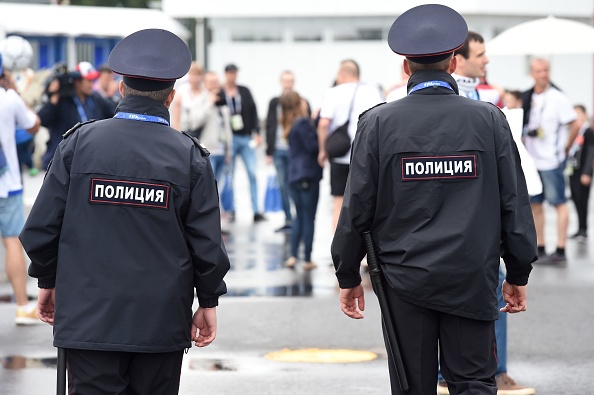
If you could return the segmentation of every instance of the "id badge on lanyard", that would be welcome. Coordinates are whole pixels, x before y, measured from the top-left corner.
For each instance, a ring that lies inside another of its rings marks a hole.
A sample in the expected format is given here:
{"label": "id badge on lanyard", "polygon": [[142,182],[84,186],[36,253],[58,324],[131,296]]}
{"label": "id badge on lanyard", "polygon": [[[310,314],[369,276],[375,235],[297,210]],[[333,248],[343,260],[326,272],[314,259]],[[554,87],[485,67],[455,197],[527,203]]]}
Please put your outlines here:
{"label": "id badge on lanyard", "polygon": [[242,114],[235,114],[231,116],[231,125],[233,130],[235,131],[242,130],[244,127],[243,119],[241,115]]}

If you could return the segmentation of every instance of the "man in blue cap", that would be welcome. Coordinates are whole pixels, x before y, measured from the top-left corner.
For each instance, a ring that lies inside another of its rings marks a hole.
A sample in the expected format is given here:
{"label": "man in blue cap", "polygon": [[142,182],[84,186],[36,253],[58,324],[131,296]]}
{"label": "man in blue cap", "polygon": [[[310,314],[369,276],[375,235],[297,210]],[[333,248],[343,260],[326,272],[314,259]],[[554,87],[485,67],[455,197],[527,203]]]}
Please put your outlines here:
{"label": "man in blue cap", "polygon": [[[39,280],[38,314],[41,320],[54,325],[54,346],[66,349],[71,394],[178,394],[183,352],[193,343],[202,348],[215,339],[217,298],[227,291],[223,278],[230,266],[221,235],[219,206],[215,180],[206,149],[196,140],[169,127],[169,108],[174,97],[173,82],[187,73],[192,57],[185,43],[171,32],[150,28],[134,33],[117,44],[109,58],[110,69],[124,76],[119,86],[122,96],[113,119],[87,122],[68,131],[59,145],[20,238],[31,260],[29,274]],[[194,291],[200,306],[192,317]]]}
{"label": "man in blue cap", "polygon": [[[344,202],[332,247],[332,254],[340,289],[341,309],[350,318],[363,318],[364,296],[360,274],[360,263],[365,254],[362,233],[369,230],[375,240],[391,311],[410,388],[409,394],[427,395],[436,393],[439,350],[442,373],[452,394],[497,394],[495,375],[497,367],[494,322],[498,317],[496,290],[500,253],[506,263],[507,275],[502,290],[506,305],[501,311],[515,313],[526,310],[526,284],[536,256],[536,236],[525,182],[518,153],[505,117],[495,106],[459,96],[457,84],[450,74],[457,68],[453,52],[466,41],[468,29],[463,17],[449,7],[433,4],[412,8],[395,20],[387,40],[392,51],[406,57],[402,66],[410,77],[407,97],[372,109],[360,115]],[[391,355],[388,351],[392,394],[401,394]]]}

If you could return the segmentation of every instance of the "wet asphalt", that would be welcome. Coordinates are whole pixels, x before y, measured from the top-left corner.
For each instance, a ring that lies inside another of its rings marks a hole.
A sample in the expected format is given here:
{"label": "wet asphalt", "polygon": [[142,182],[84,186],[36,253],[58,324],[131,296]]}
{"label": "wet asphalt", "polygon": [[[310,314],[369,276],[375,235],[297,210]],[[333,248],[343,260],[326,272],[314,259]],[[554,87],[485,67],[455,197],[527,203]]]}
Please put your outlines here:
{"label": "wet asphalt", "polygon": [[[313,257],[319,268],[310,272],[303,271],[299,265],[294,270],[282,267],[288,252],[288,236],[274,231],[284,223],[283,213],[268,213],[266,222],[253,224],[247,178],[240,164],[236,176],[236,203],[238,207],[236,221],[225,226],[231,232],[225,239],[233,267],[226,277],[229,293],[219,301],[217,340],[205,349],[192,348],[184,359],[179,394],[238,394],[245,395],[278,394],[341,394],[390,394],[386,356],[382,341],[377,300],[368,287],[366,319],[355,321],[344,316],[339,309],[337,284],[330,264],[331,212],[327,169],[322,180]],[[580,243],[570,240],[567,246],[568,265],[564,267],[536,265],[530,278],[528,311],[508,318],[508,372],[517,382],[535,387],[539,395],[588,395],[593,393],[594,355],[594,243]],[[0,395],[54,394],[56,381],[55,350],[52,346],[52,329],[46,325],[18,327],[14,324],[15,305],[8,302],[11,291],[4,272],[4,252],[0,253]],[[306,349],[310,348],[368,350],[377,353],[377,359],[359,363],[298,363],[274,362],[265,358],[266,353],[287,349]],[[32,205],[43,176],[25,177],[25,205]],[[555,247],[555,212],[548,207],[546,231],[549,251]],[[261,157],[258,177],[260,193],[264,191],[268,171]],[[575,230],[577,221],[571,201],[570,233]],[[28,284],[28,291],[32,298],[36,295],[36,284],[32,279]]]}

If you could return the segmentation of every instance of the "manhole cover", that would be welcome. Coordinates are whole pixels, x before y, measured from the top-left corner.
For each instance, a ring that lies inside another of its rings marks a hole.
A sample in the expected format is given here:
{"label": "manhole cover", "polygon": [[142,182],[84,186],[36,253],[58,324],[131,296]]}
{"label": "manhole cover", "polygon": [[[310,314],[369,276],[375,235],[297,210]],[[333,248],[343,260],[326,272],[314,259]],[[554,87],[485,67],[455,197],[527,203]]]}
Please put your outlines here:
{"label": "manhole cover", "polygon": [[286,349],[266,354],[265,358],[273,361],[282,362],[321,363],[352,363],[370,361],[377,358],[377,354],[369,351],[352,350],[344,349],[322,349],[312,348],[310,349],[302,349],[294,350]]}

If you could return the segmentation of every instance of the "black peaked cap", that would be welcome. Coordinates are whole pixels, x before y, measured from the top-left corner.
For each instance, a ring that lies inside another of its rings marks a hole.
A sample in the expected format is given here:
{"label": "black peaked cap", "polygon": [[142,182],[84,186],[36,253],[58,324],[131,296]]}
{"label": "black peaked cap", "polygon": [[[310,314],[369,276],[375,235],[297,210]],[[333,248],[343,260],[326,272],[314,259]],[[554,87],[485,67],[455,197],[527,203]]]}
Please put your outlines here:
{"label": "black peaked cap", "polygon": [[451,53],[463,45],[467,39],[468,29],[466,22],[460,14],[451,8],[437,4],[426,4],[409,9],[398,17],[394,22],[388,34],[388,43],[393,52],[404,56],[420,63],[432,63],[446,58]]}
{"label": "black peaked cap", "polygon": [[123,39],[117,44],[109,55],[108,64],[112,71],[125,77],[125,81],[131,81],[137,85],[173,85],[176,79],[183,77],[189,70],[192,60],[191,53],[185,42],[176,35],[166,30],[160,29],[144,29],[131,34]]}

